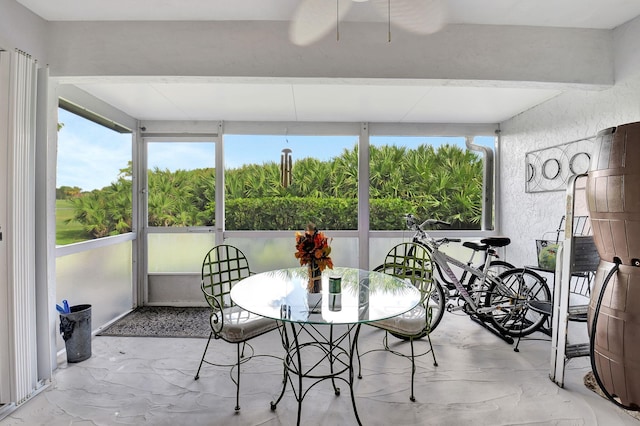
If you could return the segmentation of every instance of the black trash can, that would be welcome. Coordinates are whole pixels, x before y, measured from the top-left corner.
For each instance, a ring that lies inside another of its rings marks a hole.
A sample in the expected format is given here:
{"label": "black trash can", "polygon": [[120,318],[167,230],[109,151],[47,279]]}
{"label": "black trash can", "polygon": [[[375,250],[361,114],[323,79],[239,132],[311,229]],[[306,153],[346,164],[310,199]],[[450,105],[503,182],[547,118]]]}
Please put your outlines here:
{"label": "black trash can", "polygon": [[86,304],[82,305],[70,306],[70,313],[60,314],[60,332],[65,342],[67,361],[71,363],[81,362],[87,359],[91,356],[91,305]]}

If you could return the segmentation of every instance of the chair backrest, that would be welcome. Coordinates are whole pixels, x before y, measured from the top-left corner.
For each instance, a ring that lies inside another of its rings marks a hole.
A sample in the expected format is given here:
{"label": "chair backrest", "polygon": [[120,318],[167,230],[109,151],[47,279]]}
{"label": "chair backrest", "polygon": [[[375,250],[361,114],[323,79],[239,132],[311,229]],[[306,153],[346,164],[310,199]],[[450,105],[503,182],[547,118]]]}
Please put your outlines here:
{"label": "chair backrest", "polygon": [[381,272],[387,273],[395,276],[401,279],[408,280],[421,291],[423,300],[428,296],[431,291],[431,286],[433,277],[432,262],[429,252],[421,245],[412,242],[410,243],[402,243],[395,246],[389,251],[385,259]]}
{"label": "chair backrest", "polygon": [[[217,309],[233,306],[232,300],[229,294],[234,284],[252,274],[250,270],[247,258],[238,248],[230,245],[219,245],[214,247],[205,255],[202,266],[202,289],[208,302],[212,308]],[[210,299],[212,296],[216,298],[218,303],[214,304]]]}

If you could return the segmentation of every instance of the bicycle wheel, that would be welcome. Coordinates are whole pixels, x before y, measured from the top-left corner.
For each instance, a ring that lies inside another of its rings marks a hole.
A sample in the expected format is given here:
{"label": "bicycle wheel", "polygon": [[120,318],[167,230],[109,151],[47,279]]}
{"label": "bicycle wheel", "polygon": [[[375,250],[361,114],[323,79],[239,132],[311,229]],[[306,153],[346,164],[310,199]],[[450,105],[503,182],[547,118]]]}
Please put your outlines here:
{"label": "bicycle wheel", "polygon": [[498,276],[498,280],[491,284],[485,298],[485,307],[495,307],[489,314],[490,322],[503,334],[515,337],[519,337],[528,335],[539,329],[546,319],[545,315],[530,309],[528,303],[534,301],[551,302],[551,293],[545,279],[536,273],[525,268],[516,268],[504,272]]}
{"label": "bicycle wheel", "polygon": [[[514,265],[504,261],[497,260],[495,261],[491,261],[486,274],[491,276],[496,277],[505,272],[509,270],[516,269]],[[469,281],[469,288],[473,288],[473,286],[476,280],[481,279],[476,276],[471,274]],[[487,279],[486,285],[489,286],[489,282]]]}
{"label": "bicycle wheel", "polygon": [[509,270],[515,269],[515,266],[505,261],[496,260],[490,262],[489,267],[487,273],[488,275],[497,276]]}
{"label": "bicycle wheel", "polygon": [[431,292],[428,304],[428,308],[431,308],[431,315],[430,331],[433,331],[439,324],[443,316],[445,311],[444,307],[446,300],[444,287],[442,285],[438,280],[434,278],[432,285],[434,286]]}
{"label": "bicycle wheel", "polygon": [[[441,284],[437,280],[426,277],[430,282],[426,285],[430,286],[424,290],[429,293],[429,297],[426,303],[427,307],[431,311],[430,331],[433,331],[439,324],[444,314],[445,296],[443,288]],[[397,276],[396,271],[403,271],[401,278],[409,279],[415,285],[416,281],[424,279],[419,271],[415,271],[412,277],[406,277],[406,268],[399,265],[384,264],[374,268],[374,272],[380,272],[392,275]],[[405,337],[391,333],[391,334],[400,339],[405,339]],[[424,337],[428,333],[424,332],[420,337]]]}
{"label": "bicycle wheel", "polygon": [[[495,260],[497,261],[491,261],[487,271],[487,275],[490,276],[496,277],[506,271],[510,270],[515,269],[515,266],[507,262],[503,261]],[[491,283],[489,280],[486,280],[482,289],[476,289],[475,291],[481,293],[475,295],[474,300],[483,301],[486,297],[486,293]],[[470,277],[468,281],[467,289],[470,293],[474,287],[476,281],[481,279],[475,275],[470,274]]]}

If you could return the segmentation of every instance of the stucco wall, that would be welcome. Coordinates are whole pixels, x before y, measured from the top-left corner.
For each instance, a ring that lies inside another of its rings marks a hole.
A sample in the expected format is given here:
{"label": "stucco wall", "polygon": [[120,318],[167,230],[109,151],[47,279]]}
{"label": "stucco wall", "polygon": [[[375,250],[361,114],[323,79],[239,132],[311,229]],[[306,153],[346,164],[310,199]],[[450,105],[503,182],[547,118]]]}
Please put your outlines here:
{"label": "stucco wall", "polygon": [[506,256],[514,264],[532,264],[536,262],[535,240],[548,231],[556,229],[565,210],[566,193],[562,192],[525,193],[525,154],[532,150],[553,146],[591,136],[606,128],[630,122],[640,121],[640,68],[636,66],[640,60],[638,45],[640,38],[640,20],[636,19],[622,26],[614,31],[617,82],[613,88],[601,91],[576,91],[563,94],[543,104],[502,123],[500,177],[502,184],[500,188],[501,202],[501,231],[514,240]]}
{"label": "stucco wall", "polygon": [[0,0],[0,48],[9,51],[15,49],[21,50],[29,54],[41,64],[48,64],[47,48],[48,32],[48,23],[44,20],[30,11],[20,4],[13,0]]}

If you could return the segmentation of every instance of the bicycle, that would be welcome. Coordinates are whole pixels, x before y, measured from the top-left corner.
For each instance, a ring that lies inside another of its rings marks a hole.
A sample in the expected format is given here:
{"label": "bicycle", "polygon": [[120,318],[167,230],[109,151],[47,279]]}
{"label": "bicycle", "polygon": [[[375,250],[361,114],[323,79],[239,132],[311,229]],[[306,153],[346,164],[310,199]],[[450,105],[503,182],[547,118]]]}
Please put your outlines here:
{"label": "bicycle", "polygon": [[[472,250],[467,264],[495,276],[506,270],[512,269],[516,266],[504,261],[495,260],[498,256],[495,247],[508,245],[511,241],[507,238],[497,239],[493,237],[489,239],[484,239],[479,242],[466,241],[462,243],[463,246]],[[431,313],[430,330],[436,329],[442,318],[445,310],[447,304],[447,311],[452,312],[458,309],[453,305],[460,300],[460,296],[453,282],[445,277],[440,268],[436,266],[437,277],[432,278],[438,283],[431,291],[428,303]],[[475,282],[476,276],[463,270],[459,280],[468,290]],[[431,247],[421,242],[419,234],[415,233],[411,241],[421,246],[431,255]],[[393,271],[393,265],[383,265],[378,266],[373,270],[381,272]],[[484,262],[480,264],[474,264],[475,258],[480,252],[484,253]],[[450,238],[446,241],[457,243],[462,240]],[[437,224],[450,226],[450,224],[441,221]],[[392,262],[398,262],[398,258],[391,256]],[[406,254],[410,258],[414,257],[412,251]],[[406,261],[403,257],[399,257],[400,261]],[[425,222],[435,224],[434,220]]]}
{"label": "bicycle", "polygon": [[[497,255],[495,248],[507,246],[511,240],[503,237],[490,237],[482,239],[480,243],[468,242],[462,244],[473,250],[470,261],[465,263],[440,251],[440,246],[453,242],[461,242],[460,239],[445,238],[435,239],[424,230],[425,226],[450,225],[442,221],[430,219],[420,224],[413,215],[405,215],[407,226],[415,232],[412,242],[426,249],[431,256],[432,264],[425,270],[434,270],[434,287],[429,300],[432,316],[430,331],[436,328],[443,316],[445,302],[449,313],[460,310],[509,343],[513,343],[512,337],[521,337],[532,333],[539,329],[546,320],[545,316],[528,309],[528,303],[533,300],[551,301],[551,294],[545,279],[530,269],[524,268],[516,268],[508,262],[493,260]],[[486,253],[483,265],[473,266],[473,258],[480,250]],[[451,265],[461,269],[462,273],[459,277],[452,271]],[[458,300],[458,307],[448,302],[452,299]]]}

